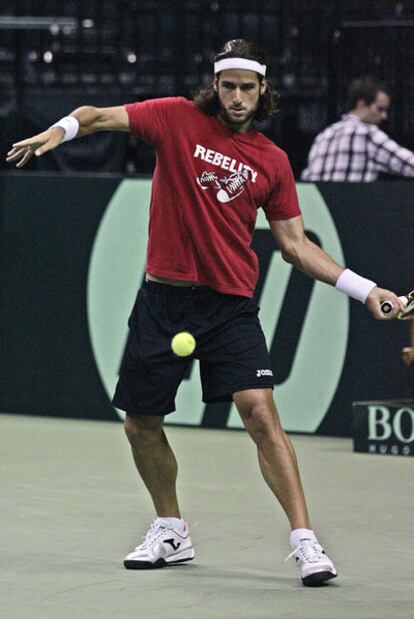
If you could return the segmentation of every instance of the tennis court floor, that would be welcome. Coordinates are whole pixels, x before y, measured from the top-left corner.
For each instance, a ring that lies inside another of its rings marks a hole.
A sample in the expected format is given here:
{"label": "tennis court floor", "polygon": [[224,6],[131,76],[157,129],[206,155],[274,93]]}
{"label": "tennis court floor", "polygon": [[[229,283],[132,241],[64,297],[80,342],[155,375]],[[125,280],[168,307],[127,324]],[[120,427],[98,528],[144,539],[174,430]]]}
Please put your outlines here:
{"label": "tennis court floor", "polygon": [[121,423],[16,416],[0,415],[1,447],[1,540],[0,606],[2,619],[138,618],[143,619],[260,619],[264,618],[325,619],[413,619],[414,611],[413,458],[353,454],[351,440],[308,436],[291,436],[296,449],[315,530],[336,565],[340,576],[324,588],[310,589],[302,587],[294,561],[283,562],[289,551],[288,526],[285,516],[260,476],[254,445],[245,432],[167,427],[167,434],[179,461],[179,491],[183,516],[188,520],[197,555],[194,561],[179,566],[150,571],[124,570],[123,557],[142,539],[153,517],[152,505],[133,465]]}

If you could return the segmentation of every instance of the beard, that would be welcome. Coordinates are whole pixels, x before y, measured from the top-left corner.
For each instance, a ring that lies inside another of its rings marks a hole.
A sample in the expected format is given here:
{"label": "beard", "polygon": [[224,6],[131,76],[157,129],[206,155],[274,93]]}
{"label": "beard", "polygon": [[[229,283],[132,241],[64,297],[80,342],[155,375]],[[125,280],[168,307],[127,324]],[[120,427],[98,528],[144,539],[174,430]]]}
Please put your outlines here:
{"label": "beard", "polygon": [[256,114],[256,108],[241,118],[235,117],[231,117],[225,108],[221,104],[219,114],[222,120],[228,125],[236,127],[243,125],[254,120],[255,112]]}

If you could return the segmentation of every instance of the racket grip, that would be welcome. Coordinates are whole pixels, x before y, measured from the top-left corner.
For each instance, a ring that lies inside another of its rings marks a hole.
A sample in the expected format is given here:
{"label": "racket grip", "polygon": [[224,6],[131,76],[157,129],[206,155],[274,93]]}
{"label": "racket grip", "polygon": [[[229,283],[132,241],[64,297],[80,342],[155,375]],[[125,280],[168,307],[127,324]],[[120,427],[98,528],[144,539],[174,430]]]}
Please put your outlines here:
{"label": "racket grip", "polygon": [[[385,301],[381,303],[381,311],[386,315],[390,314],[394,306],[394,304],[390,301]],[[408,304],[408,300],[407,296],[400,296],[399,298],[402,302],[404,306]]]}

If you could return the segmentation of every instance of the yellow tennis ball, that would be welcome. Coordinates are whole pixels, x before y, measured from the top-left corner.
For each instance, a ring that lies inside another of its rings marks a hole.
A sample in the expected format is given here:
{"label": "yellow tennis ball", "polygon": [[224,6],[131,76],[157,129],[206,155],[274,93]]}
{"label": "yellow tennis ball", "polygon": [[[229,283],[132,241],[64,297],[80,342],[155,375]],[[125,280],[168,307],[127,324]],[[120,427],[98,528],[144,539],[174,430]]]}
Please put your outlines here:
{"label": "yellow tennis ball", "polygon": [[193,336],[188,332],[178,332],[172,339],[171,346],[173,351],[177,356],[184,357],[192,354],[196,346],[196,342]]}

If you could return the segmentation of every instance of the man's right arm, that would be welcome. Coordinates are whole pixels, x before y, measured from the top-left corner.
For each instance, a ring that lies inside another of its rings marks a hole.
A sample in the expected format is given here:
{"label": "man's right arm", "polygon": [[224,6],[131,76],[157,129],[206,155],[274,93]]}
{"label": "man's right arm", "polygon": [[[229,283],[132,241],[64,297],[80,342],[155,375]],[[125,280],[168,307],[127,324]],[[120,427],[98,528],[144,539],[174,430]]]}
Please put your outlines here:
{"label": "man's right arm", "polygon": [[126,108],[122,106],[103,108],[98,108],[90,106],[83,106],[73,111],[70,115],[76,118],[79,123],[79,131],[77,137],[81,137],[85,135],[99,131],[105,131],[109,130],[116,131],[129,131],[129,120]]}
{"label": "man's right arm", "polygon": [[83,106],[73,111],[69,116],[61,120],[66,122],[62,122],[63,127],[59,125],[50,127],[45,131],[30,138],[22,140],[12,145],[12,149],[8,152],[6,160],[8,163],[17,162],[16,167],[21,168],[29,161],[33,154],[40,156],[49,151],[55,148],[61,144],[65,137],[66,133],[65,126],[73,125],[76,127],[78,122],[79,124],[76,133],[73,137],[81,137],[95,132],[111,130],[116,131],[129,131],[129,119],[125,106],[120,106],[104,108],[98,108],[90,106]]}

